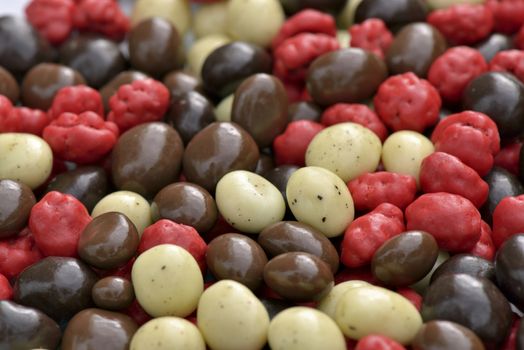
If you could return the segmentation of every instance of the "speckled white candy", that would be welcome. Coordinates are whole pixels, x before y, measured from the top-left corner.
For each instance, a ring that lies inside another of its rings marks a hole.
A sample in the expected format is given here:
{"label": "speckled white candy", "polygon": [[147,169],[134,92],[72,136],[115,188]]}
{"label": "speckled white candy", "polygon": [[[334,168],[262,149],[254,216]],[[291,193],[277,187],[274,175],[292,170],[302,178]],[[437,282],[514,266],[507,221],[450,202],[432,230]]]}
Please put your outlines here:
{"label": "speckled white candy", "polygon": [[131,19],[132,25],[134,26],[144,19],[154,17],[161,17],[170,21],[176,28],[181,36],[183,36],[189,28],[191,20],[191,14],[189,0],[137,0],[133,8]]}
{"label": "speckled white candy", "polygon": [[312,308],[304,307],[293,307],[280,312],[270,323],[268,335],[268,341],[271,349],[294,350],[316,350],[320,349],[339,350],[346,350],[346,343],[342,333],[335,322],[323,313]]}
{"label": "speckled white candy", "polygon": [[169,316],[185,317],[191,314],[196,308],[200,297],[203,291],[203,278],[199,267],[193,256],[184,249],[178,246],[169,244],[162,244],[149,249],[137,257],[132,269],[132,278],[135,294],[138,301],[147,313],[154,317]]}
{"label": "speckled white candy", "polygon": [[182,318],[174,317],[160,317],[149,321],[140,327],[133,336],[130,345],[130,350],[171,350],[175,349],[194,350],[205,350],[206,346],[202,336],[196,326],[192,323]]}
{"label": "speckled white candy", "polygon": [[232,227],[247,233],[259,233],[266,227],[281,220],[284,216],[286,207],[285,202],[280,191],[266,179],[257,174],[247,171],[238,170],[226,174],[217,184],[215,197],[217,206],[220,213]]}
{"label": "speckled white candy", "polygon": [[196,75],[200,77],[202,67],[207,57],[216,49],[230,42],[232,40],[224,35],[220,34],[216,34],[203,37],[197,40],[191,47],[187,55],[187,63],[190,70]]}
{"label": "speckled white candy", "polygon": [[380,139],[369,129],[355,123],[348,122],[334,125],[324,129],[313,138],[306,151],[306,165],[322,167],[335,173],[345,182],[352,180],[365,173],[375,171],[379,163],[382,147]]}
{"label": "speckled white candy", "polygon": [[258,298],[246,286],[231,280],[221,280],[208,288],[202,295],[198,304],[197,315],[198,326],[210,348],[214,350],[260,350],[266,342],[269,323],[269,316],[265,308]]}
{"label": "speckled white candy", "polygon": [[34,135],[22,133],[4,133],[0,135],[0,179],[10,179],[22,182],[32,189],[37,188],[45,182],[51,173],[53,162],[53,156],[52,151],[48,144],[41,138]]}
{"label": "speckled white candy", "polygon": [[422,319],[419,312],[410,301],[398,294],[384,288],[369,285],[350,289],[341,297],[337,305],[335,315],[335,320],[342,331],[347,337],[357,340],[371,334],[379,334],[387,336],[396,341],[402,344],[410,344],[422,325]]}
{"label": "speckled white candy", "polygon": [[193,23],[193,32],[198,39],[209,35],[226,34],[227,30],[227,24],[226,20],[227,12],[227,3],[226,1],[202,5],[194,12]]}
{"label": "speckled white candy", "polygon": [[434,146],[428,138],[417,132],[404,130],[396,132],[390,135],[384,143],[382,151],[382,160],[385,170],[396,173],[414,176],[419,186],[419,176],[421,163],[423,159],[434,152]]}
{"label": "speckled white candy", "polygon": [[369,286],[370,284],[364,281],[356,280],[352,280],[336,284],[331,290],[317,305],[317,309],[323,312],[334,320],[335,318],[336,307],[342,296],[349,290],[353,288],[358,288],[364,286]]}
{"label": "speckled white candy", "polygon": [[319,167],[304,167],[294,172],[288,181],[286,189],[286,196],[291,210],[298,221],[308,224],[320,231],[327,237],[335,237],[341,235],[349,224],[353,221],[354,215],[354,204],[350,193],[345,183],[336,175],[330,171]]}

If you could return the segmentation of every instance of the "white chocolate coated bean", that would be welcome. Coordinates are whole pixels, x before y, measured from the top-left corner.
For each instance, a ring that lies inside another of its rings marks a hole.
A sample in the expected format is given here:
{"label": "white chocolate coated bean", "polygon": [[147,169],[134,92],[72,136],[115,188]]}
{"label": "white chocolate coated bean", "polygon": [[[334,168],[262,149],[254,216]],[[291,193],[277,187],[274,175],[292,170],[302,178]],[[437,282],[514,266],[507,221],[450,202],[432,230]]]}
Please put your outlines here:
{"label": "white chocolate coated bean", "polygon": [[356,280],[352,280],[350,281],[343,282],[334,286],[328,294],[318,303],[317,308],[333,319],[335,318],[336,307],[341,298],[349,289],[356,288],[364,286],[369,286],[370,284],[364,281]]}
{"label": "white chocolate coated bean", "polygon": [[193,32],[198,39],[209,35],[227,34],[227,24],[226,20],[227,12],[227,2],[225,1],[214,3],[201,5],[194,14],[193,23]]}
{"label": "white chocolate coated bean", "polygon": [[205,350],[206,346],[202,336],[196,326],[192,323],[182,318],[176,317],[166,317],[154,318],[141,326],[134,335],[130,344],[130,350],[171,350],[175,349],[196,350]]}

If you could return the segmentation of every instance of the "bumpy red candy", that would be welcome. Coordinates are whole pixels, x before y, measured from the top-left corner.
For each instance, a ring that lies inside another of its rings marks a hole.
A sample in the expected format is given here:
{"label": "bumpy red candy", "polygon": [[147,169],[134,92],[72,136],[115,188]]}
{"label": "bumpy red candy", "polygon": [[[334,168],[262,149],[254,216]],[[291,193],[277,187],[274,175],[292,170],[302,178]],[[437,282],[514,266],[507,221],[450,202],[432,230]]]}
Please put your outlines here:
{"label": "bumpy red candy", "polygon": [[139,254],[155,246],[163,244],[173,244],[181,247],[188,251],[195,259],[199,265],[202,271],[205,271],[206,264],[205,255],[207,249],[207,245],[194,228],[186,225],[176,223],[167,219],[163,219],[147,227],[142,234],[138,250]]}
{"label": "bumpy red candy", "polygon": [[13,294],[13,290],[8,280],[5,276],[0,273],[0,300],[8,300],[12,299]]}
{"label": "bumpy red candy", "polygon": [[108,116],[108,120],[116,123],[122,132],[142,123],[157,121],[161,120],[169,107],[169,100],[170,98],[168,89],[161,83],[152,79],[145,79],[141,80],[137,80],[130,84],[123,84],[110,99],[109,103],[111,111]]}
{"label": "bumpy red candy", "polygon": [[152,317],[146,313],[146,312],[141,306],[137,300],[135,299],[131,304],[131,305],[124,310],[122,310],[122,312],[130,317],[140,326],[152,319]]}
{"label": "bumpy red candy", "polygon": [[104,107],[100,93],[96,90],[84,85],[79,85],[75,86],[70,86],[60,89],[53,99],[52,105],[48,111],[49,117],[56,120],[62,113],[68,112],[78,114],[88,111],[94,112],[103,117],[104,115]]}
{"label": "bumpy red candy", "polygon": [[394,38],[392,33],[388,29],[384,22],[380,19],[376,18],[370,18],[359,24],[354,24],[349,28],[350,38],[350,46],[360,48],[373,53],[382,58],[384,57],[386,52],[393,41]]}
{"label": "bumpy red candy", "polygon": [[352,222],[346,230],[344,236],[341,246],[341,262],[346,266],[352,268],[364,266],[370,263],[375,252],[386,241],[392,237],[405,231],[403,212],[397,207],[389,203],[385,203],[380,205],[371,212],[358,218]]}
{"label": "bumpy red candy", "polygon": [[461,101],[463,93],[468,84],[476,77],[488,70],[488,65],[482,55],[478,50],[464,46],[449,48],[445,53],[436,59],[431,66],[428,75],[428,79],[431,84],[436,87],[443,100],[450,103],[457,103]]}
{"label": "bumpy red candy", "polygon": [[438,193],[423,194],[407,207],[405,213],[408,230],[423,230],[433,235],[441,249],[454,253],[466,252],[472,249],[481,237],[481,217],[479,212],[471,202],[462,196],[442,192]]}
{"label": "bumpy red candy", "polygon": [[377,279],[376,278],[371,271],[370,266],[363,266],[363,267],[347,269],[348,268],[342,267],[339,271],[335,276],[335,285],[348,281],[355,280],[364,281],[374,285],[381,286],[382,282]]}
{"label": "bumpy red candy", "polygon": [[492,231],[490,227],[486,222],[482,221],[481,224],[481,235],[479,240],[473,248],[469,253],[470,254],[492,261],[495,255],[496,249],[492,237]]}
{"label": "bumpy red candy", "polygon": [[42,135],[43,130],[50,122],[48,115],[43,111],[36,109],[32,109],[24,107],[13,107],[6,117],[0,116],[0,132],[12,132],[29,133],[40,136]]}
{"label": "bumpy red candy", "polygon": [[518,176],[519,174],[519,160],[522,144],[520,141],[514,141],[501,148],[500,152],[495,156],[494,165],[501,167]]}
{"label": "bumpy red candy", "polygon": [[423,297],[413,289],[408,287],[403,287],[405,288],[398,288],[396,292],[404,297],[412,303],[419,312],[422,308],[423,301]]}
{"label": "bumpy red candy", "polygon": [[524,215],[521,214],[524,212],[524,195],[503,198],[496,207],[493,213],[493,230],[492,235],[493,241],[496,247],[500,247],[502,243],[512,235],[522,233],[524,232]]}
{"label": "bumpy red candy", "polygon": [[388,130],[382,121],[373,110],[370,109],[367,105],[361,104],[351,104],[339,103],[327,108],[323,113],[321,119],[321,123],[326,126],[330,126],[336,124],[346,122],[353,122],[366,127],[375,133],[380,138],[382,142],[388,137]]}
{"label": "bumpy red candy", "polygon": [[410,130],[422,132],[427,128],[433,125],[438,121],[441,104],[441,99],[437,90],[426,80],[418,78],[414,73],[411,72],[393,76],[389,78],[380,85],[377,93],[374,99],[375,110],[384,123],[390,128],[396,131],[403,130]]}
{"label": "bumpy red candy", "polygon": [[406,208],[415,198],[417,190],[417,186],[415,178],[411,176],[389,172],[382,171],[374,173],[366,173],[353,180],[348,183],[348,187],[353,198],[355,208],[360,211],[369,211],[374,209],[384,203],[389,203],[394,205],[401,209]]}
{"label": "bumpy red candy", "polygon": [[512,74],[516,77],[522,82],[524,82],[524,51],[518,50],[506,50],[498,53],[494,56],[489,65],[490,71],[499,71],[508,72]]}
{"label": "bumpy red candy", "polygon": [[119,134],[117,126],[111,122],[107,122],[96,113],[88,111],[80,114],[64,113],[50,123],[43,131],[43,137],[50,146],[54,154],[62,159],[82,164],[86,164],[93,163],[101,159],[110,152],[117,140]]}
{"label": "bumpy red candy", "polygon": [[405,350],[405,347],[394,340],[386,336],[376,334],[378,335],[368,335],[360,339],[356,345],[355,350]]}
{"label": "bumpy red candy", "polygon": [[459,4],[431,12],[427,18],[427,22],[438,29],[450,43],[457,45],[467,45],[476,43],[487,37],[492,31],[494,24],[494,19],[492,11],[489,8],[482,5],[466,4]]}
{"label": "bumpy red candy", "polygon": [[36,30],[53,45],[58,45],[64,42],[69,36],[73,29],[73,21],[75,13],[75,2],[71,0],[32,0],[30,4],[26,7],[25,11],[27,19]]}
{"label": "bumpy red candy", "polygon": [[83,204],[73,196],[54,191],[48,193],[32,208],[29,220],[29,227],[34,236],[37,246],[45,256],[53,256],[76,257],[78,241],[83,230],[92,219]]}
{"label": "bumpy red candy", "polygon": [[518,31],[524,23],[524,2],[521,0],[488,0],[485,6],[492,11],[494,19],[494,31],[508,34],[512,34]]}
{"label": "bumpy red candy", "polygon": [[514,317],[514,319],[510,332],[501,348],[501,350],[516,350],[517,348],[517,337],[520,324],[522,320],[518,318]]}
{"label": "bumpy red candy", "polygon": [[323,34],[302,33],[287,39],[278,46],[274,52],[274,64],[273,71],[274,75],[285,81],[296,82],[301,82],[305,81],[308,67],[316,58],[328,52],[338,50],[340,46],[336,38]]}
{"label": "bumpy red candy", "polygon": [[515,40],[515,46],[517,49],[524,50],[524,26],[523,24],[519,31],[515,37],[514,42]]}
{"label": "bumpy red candy", "polygon": [[300,120],[289,123],[284,133],[276,137],[273,143],[273,147],[275,159],[277,165],[292,164],[290,165],[305,166],[305,154],[308,146],[311,141],[320,131],[324,129],[324,125],[308,120]]}
{"label": "bumpy red candy", "polygon": [[0,94],[0,122],[2,122],[8,116],[10,112],[13,108],[12,102],[5,96]]}
{"label": "bumpy red candy", "polygon": [[74,24],[79,30],[99,33],[109,38],[116,40],[122,40],[130,28],[130,21],[121,9],[117,1],[113,0],[78,0],[74,18]]}
{"label": "bumpy red candy", "polygon": [[37,247],[33,236],[29,229],[25,228],[18,236],[8,239],[0,240],[0,273],[10,279],[16,277],[22,270],[43,258],[43,256]]}
{"label": "bumpy red candy", "polygon": [[287,39],[302,33],[316,33],[323,34],[334,37],[336,36],[336,25],[333,17],[329,15],[319,11],[311,9],[305,9],[288,18],[284,24],[281,27],[278,33],[273,40],[272,45],[273,50],[274,50]]}
{"label": "bumpy red candy", "polygon": [[479,209],[487,198],[489,190],[488,184],[480,177],[476,171],[465,164],[455,156],[441,152],[436,152],[426,157],[422,162],[419,175],[421,188],[426,193],[446,192],[460,195],[468,199]]}

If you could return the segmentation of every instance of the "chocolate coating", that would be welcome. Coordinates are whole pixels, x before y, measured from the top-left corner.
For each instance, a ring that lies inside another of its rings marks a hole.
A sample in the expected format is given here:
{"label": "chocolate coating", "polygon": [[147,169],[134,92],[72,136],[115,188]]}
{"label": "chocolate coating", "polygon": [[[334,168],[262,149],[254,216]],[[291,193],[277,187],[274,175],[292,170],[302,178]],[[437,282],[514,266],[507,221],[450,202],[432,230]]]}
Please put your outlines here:
{"label": "chocolate coating", "polygon": [[72,318],[65,329],[61,347],[62,350],[98,350],[102,349],[121,350],[128,350],[132,337],[138,328],[138,325],[129,316],[119,313],[92,308],[81,311]]}
{"label": "chocolate coating", "polygon": [[251,134],[258,145],[262,148],[272,145],[274,138],[283,132],[288,122],[287,110],[288,106],[288,102],[286,90],[280,80],[273,76],[266,74],[255,74],[244,81],[236,90],[232,110],[232,121],[238,124]]}
{"label": "chocolate coating", "polygon": [[118,189],[132,191],[147,197],[152,197],[162,188],[178,179],[184,148],[182,141],[177,131],[167,124],[158,122],[152,122],[135,126],[120,136],[112,152],[112,171],[113,181]]}
{"label": "chocolate coating", "polygon": [[186,72],[176,70],[169,73],[164,77],[163,82],[170,92],[171,100],[173,101],[182,97],[187,93],[191,91],[195,91],[203,94],[203,88],[201,83],[197,77]]}
{"label": "chocolate coating", "polygon": [[373,257],[371,269],[374,276],[379,280],[389,286],[400,287],[408,286],[424,278],[431,270],[436,262],[439,251],[438,245],[434,237],[427,232],[419,231],[409,231],[391,238],[385,242],[375,253]]}
{"label": "chocolate coating", "polygon": [[77,71],[69,67],[62,65],[50,63],[42,63],[35,66],[28,72],[23,81],[21,87],[21,98],[24,106],[44,110],[49,109],[56,93],[63,87],[85,84],[86,82],[83,76]]}
{"label": "chocolate coating", "polygon": [[172,126],[177,130],[185,144],[189,142],[193,136],[205,127],[215,121],[214,107],[210,101],[198,92],[194,91],[190,91],[182,97],[172,100],[169,110],[165,118],[166,123]]}
{"label": "chocolate coating", "polygon": [[453,322],[445,321],[430,321],[422,326],[413,341],[412,346],[413,350],[442,350],[446,349],[463,350],[484,350],[484,345],[477,335],[469,329]]}
{"label": "chocolate coating", "polygon": [[341,9],[346,2],[346,0],[279,0],[287,14],[293,14],[302,10],[310,8],[320,10],[326,12],[331,12],[335,13]]}
{"label": "chocolate coating", "polygon": [[22,271],[17,280],[14,287],[14,300],[19,303],[26,306],[37,308],[58,322],[66,321],[77,312],[90,306],[92,302],[91,297],[91,290],[97,279],[95,273],[86,265],[78,259],[62,257],[47,257]]}
{"label": "chocolate coating", "polygon": [[210,192],[213,193],[219,180],[227,173],[234,170],[246,170],[251,171],[255,170],[259,157],[259,150],[253,138],[242,128],[236,124],[227,122],[216,122],[211,124],[196,134],[188,144],[183,157],[183,162],[184,174],[189,182],[195,183],[203,187]]}
{"label": "chocolate coating", "polygon": [[181,44],[180,37],[176,28],[168,20],[158,17],[154,17],[143,20],[131,29],[128,40],[129,46],[130,61],[133,68],[137,69],[157,78],[161,77],[170,71],[176,68],[178,51]]}
{"label": "chocolate coating", "polygon": [[73,196],[83,203],[87,210],[91,212],[95,205],[108,193],[109,187],[107,176],[103,168],[96,166],[81,166],[76,169],[59,174],[53,178],[46,188],[46,192],[57,191],[62,193],[69,194]]}
{"label": "chocolate coating", "polygon": [[195,184],[187,182],[181,182],[169,185],[165,187],[157,193],[151,206],[152,212],[153,220],[168,219],[178,223],[194,227],[200,233],[204,233],[210,230],[216,222],[218,215],[216,204],[214,198],[203,188]]}
{"label": "chocolate coating", "polygon": [[0,65],[0,95],[4,95],[6,97],[14,104],[17,102],[20,94],[20,90],[18,84],[16,80],[10,72],[5,69]]}
{"label": "chocolate coating", "polygon": [[524,273],[524,234],[518,234],[510,237],[503,243],[497,252],[495,264],[495,272],[498,285],[511,302],[521,310],[524,310],[524,295],[522,291],[524,290],[524,280],[522,276]]}
{"label": "chocolate coating", "polygon": [[256,167],[255,172],[256,173],[262,176],[266,176],[264,175],[276,167],[275,166],[274,161],[272,156],[268,154],[261,153],[260,156],[259,160]]}
{"label": "chocolate coating", "polygon": [[208,246],[206,253],[206,260],[207,266],[215,278],[219,280],[226,279],[231,279],[243,284],[252,290],[256,289],[262,284],[264,267],[268,261],[265,252],[256,241],[244,235],[233,233],[228,233],[219,236],[211,241]]}
{"label": "chocolate coating", "polygon": [[492,262],[476,256],[467,254],[458,254],[451,257],[439,266],[433,273],[431,277],[431,283],[442,276],[450,274],[465,274],[479,278],[485,278],[495,282],[495,268]]}
{"label": "chocolate coating", "polygon": [[355,13],[355,22],[359,23],[371,18],[378,18],[383,20],[388,27],[396,28],[414,22],[425,22],[428,11],[427,6],[423,0],[363,0],[358,6]]}
{"label": "chocolate coating", "polygon": [[62,45],[60,49],[60,62],[67,65],[81,73],[85,78],[88,84],[95,88],[99,88],[109,81],[120,72],[126,68],[126,61],[117,44],[112,41],[107,39],[80,35],[72,38]]}
{"label": "chocolate coating", "polygon": [[291,212],[287,200],[286,190],[289,179],[294,172],[300,168],[294,165],[283,165],[275,168],[265,173],[264,177],[274,185],[281,193],[286,203],[287,210],[288,214]]}
{"label": "chocolate coating", "polygon": [[421,78],[425,78],[431,65],[436,58],[444,53],[447,48],[447,44],[445,39],[439,31],[432,26],[426,23],[413,23],[402,28],[395,38],[388,50],[386,56],[386,62],[391,75],[399,74],[411,71]]}
{"label": "chocolate coating", "polygon": [[315,255],[301,252],[290,252],[279,255],[268,262],[264,269],[264,280],[267,286],[283,297],[295,301],[309,301],[316,300],[322,297],[330,291],[334,284],[333,274],[329,265]]}
{"label": "chocolate coating", "polygon": [[484,177],[484,181],[486,181],[489,186],[488,198],[481,209],[483,219],[490,225],[492,221],[492,215],[496,207],[503,198],[509,196],[517,196],[524,193],[524,188],[517,177],[505,169],[498,167],[493,167],[489,173]]}
{"label": "chocolate coating", "polygon": [[494,33],[487,38],[487,39],[480,43],[476,45],[476,49],[480,52],[487,62],[490,62],[492,59],[498,52],[506,50],[510,50],[514,47],[512,38],[506,35],[498,33]]}
{"label": "chocolate coating", "polygon": [[489,72],[481,75],[472,80],[464,91],[463,100],[464,109],[481,112],[489,116],[497,125],[500,134],[502,138],[508,138],[520,135],[524,130],[524,85],[512,75],[507,73],[493,72]]}
{"label": "chocolate coating", "polygon": [[327,53],[318,58],[310,65],[307,77],[307,88],[314,102],[321,106],[327,106],[339,103],[351,103],[358,102],[373,96],[381,82],[387,78],[387,70],[383,61],[376,56],[361,49],[354,48],[350,48]]}
{"label": "chocolate coating", "polygon": [[222,46],[214,50],[206,59],[203,65],[201,74],[204,87],[211,92],[221,97],[225,97],[233,93],[245,78],[257,73],[267,73],[271,72],[271,56],[262,48],[253,44],[237,41]]}
{"label": "chocolate coating", "polygon": [[488,347],[500,345],[506,338],[512,324],[512,314],[510,306],[505,297],[492,282],[483,278],[477,278],[464,274],[450,274],[438,278],[429,288],[425,296],[421,312],[424,321],[437,320],[446,320],[458,323],[470,329],[478,335]]}
{"label": "chocolate coating", "polygon": [[35,29],[22,17],[2,16],[0,19],[0,65],[18,78],[22,77],[30,68],[42,62],[52,59],[54,55],[52,48],[46,40],[41,37]]}
{"label": "chocolate coating", "polygon": [[524,348],[524,322],[520,322],[520,324],[517,331],[516,340],[516,350],[523,350]]}
{"label": "chocolate coating", "polygon": [[35,197],[31,189],[26,185],[22,183],[7,179],[0,180],[0,239],[16,235],[26,226],[32,208],[36,201]]}
{"label": "chocolate coating", "polygon": [[142,72],[129,70],[130,71],[123,71],[118,74],[102,87],[99,91],[102,97],[105,109],[107,112],[109,109],[109,101],[112,96],[116,93],[119,87],[125,84],[129,84],[135,81],[147,78],[148,76]]}
{"label": "chocolate coating", "polygon": [[318,106],[311,102],[300,101],[302,102],[297,102],[289,105],[288,110],[288,117],[290,122],[300,120],[308,120],[316,122],[320,120],[322,114],[322,110]]}
{"label": "chocolate coating", "polygon": [[61,336],[61,332],[59,327],[56,322],[38,310],[20,305],[7,300],[2,300],[0,303],[0,349],[19,350],[24,350],[37,348],[54,349],[58,346]]}
{"label": "chocolate coating", "polygon": [[135,297],[134,293],[133,286],[129,280],[120,277],[110,276],[101,279],[92,287],[92,299],[97,307],[108,310],[119,310],[127,308],[133,301]]}
{"label": "chocolate coating", "polygon": [[108,212],[94,218],[85,228],[80,236],[78,244],[78,253],[81,259],[92,266],[102,269],[112,269],[121,266],[131,259],[135,255],[139,242],[139,237],[135,226],[124,214],[116,212]]}
{"label": "chocolate coating", "polygon": [[274,257],[287,252],[305,252],[316,256],[321,259],[329,265],[333,274],[337,272],[339,264],[339,256],[336,249],[328,238],[311,226],[295,221],[281,221],[267,227],[258,235],[258,242],[270,257]]}
{"label": "chocolate coating", "polygon": [[285,301],[276,299],[272,299],[260,298],[260,301],[264,306],[269,315],[270,319],[273,319],[277,314],[293,305]]}

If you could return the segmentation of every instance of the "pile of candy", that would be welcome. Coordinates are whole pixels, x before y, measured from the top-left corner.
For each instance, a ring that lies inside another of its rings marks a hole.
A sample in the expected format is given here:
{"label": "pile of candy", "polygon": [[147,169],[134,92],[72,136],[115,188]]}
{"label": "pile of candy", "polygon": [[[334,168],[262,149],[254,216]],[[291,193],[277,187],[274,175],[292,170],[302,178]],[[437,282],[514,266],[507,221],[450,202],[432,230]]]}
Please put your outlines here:
{"label": "pile of candy", "polygon": [[31,0],[23,18],[0,16],[0,349],[161,350],[354,349],[359,350],[524,349],[524,174],[524,154],[521,149],[524,126],[524,0],[201,0],[192,5],[188,0],[137,0],[129,18],[116,0]]}

